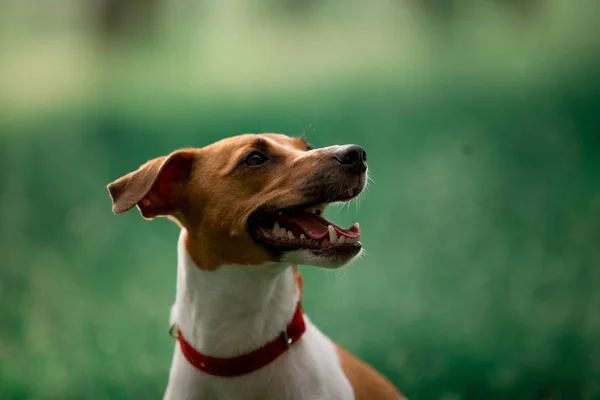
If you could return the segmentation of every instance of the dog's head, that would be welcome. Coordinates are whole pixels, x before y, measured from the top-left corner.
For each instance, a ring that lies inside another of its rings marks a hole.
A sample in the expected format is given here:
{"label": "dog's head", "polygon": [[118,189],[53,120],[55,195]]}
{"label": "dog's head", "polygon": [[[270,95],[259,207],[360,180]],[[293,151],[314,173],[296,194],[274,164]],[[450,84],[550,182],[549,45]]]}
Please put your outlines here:
{"label": "dog's head", "polygon": [[136,170],[109,184],[108,189],[113,201],[113,211],[118,214],[137,206],[144,218],[151,219],[158,216],[168,216],[186,229],[185,245],[195,263],[202,269],[213,269],[226,264],[261,264],[268,261],[285,262],[332,268],[342,266],[358,256],[362,249],[358,223],[345,230],[322,217],[326,203],[350,201],[360,194],[366,185],[367,175],[366,152],[361,146],[351,145],[312,149],[304,139],[276,134],[249,134],[225,139],[203,148],[178,150],[169,155],[151,160]]}

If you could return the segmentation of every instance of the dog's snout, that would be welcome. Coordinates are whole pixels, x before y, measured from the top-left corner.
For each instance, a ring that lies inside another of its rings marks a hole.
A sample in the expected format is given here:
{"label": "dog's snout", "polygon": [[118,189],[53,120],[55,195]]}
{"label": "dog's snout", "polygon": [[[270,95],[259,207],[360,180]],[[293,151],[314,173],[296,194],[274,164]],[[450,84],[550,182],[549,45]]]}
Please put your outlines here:
{"label": "dog's snout", "polygon": [[352,169],[355,172],[362,172],[366,171],[367,167],[366,160],[367,162],[367,155],[365,150],[363,147],[356,145],[347,145],[349,146],[344,146],[337,151],[334,156],[337,161],[341,164]]}

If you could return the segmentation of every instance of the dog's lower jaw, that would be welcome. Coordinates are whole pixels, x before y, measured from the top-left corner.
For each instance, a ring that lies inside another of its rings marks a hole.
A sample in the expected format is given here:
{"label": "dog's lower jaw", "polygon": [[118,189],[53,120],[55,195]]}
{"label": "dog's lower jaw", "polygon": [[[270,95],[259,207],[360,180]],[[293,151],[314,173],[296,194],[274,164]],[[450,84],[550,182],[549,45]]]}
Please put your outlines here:
{"label": "dog's lower jaw", "polygon": [[[224,358],[244,354],[261,347],[279,334],[292,318],[299,296],[295,275],[291,265],[283,263],[270,263],[262,265],[222,266],[212,271],[202,270],[194,265],[185,247],[186,230],[182,230],[179,242],[178,253],[177,297],[171,313],[171,320],[181,331],[185,338],[197,351],[210,356]],[[276,399],[354,399],[353,391],[341,368],[339,358],[332,343],[305,317],[307,329],[302,338],[280,357],[265,367],[250,374],[232,378],[215,377],[196,370],[183,356],[177,343],[164,399]],[[323,381],[322,376],[327,376],[327,382]]]}
{"label": "dog's lower jaw", "polygon": [[315,254],[312,250],[304,249],[296,250],[285,253],[282,257],[282,262],[288,264],[298,265],[298,264],[315,266],[326,269],[335,269],[340,268],[351,263],[355,260],[361,257],[363,251],[362,248],[354,254],[349,256],[324,256]]}

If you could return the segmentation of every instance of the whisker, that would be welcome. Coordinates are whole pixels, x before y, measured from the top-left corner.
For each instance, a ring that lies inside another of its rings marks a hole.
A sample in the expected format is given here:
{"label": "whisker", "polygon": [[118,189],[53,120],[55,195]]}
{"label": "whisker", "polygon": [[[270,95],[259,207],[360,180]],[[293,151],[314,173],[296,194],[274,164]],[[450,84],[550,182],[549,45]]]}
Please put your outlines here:
{"label": "whisker", "polygon": [[339,281],[347,278],[347,273],[346,268],[339,268],[337,269],[336,270],[336,280]]}

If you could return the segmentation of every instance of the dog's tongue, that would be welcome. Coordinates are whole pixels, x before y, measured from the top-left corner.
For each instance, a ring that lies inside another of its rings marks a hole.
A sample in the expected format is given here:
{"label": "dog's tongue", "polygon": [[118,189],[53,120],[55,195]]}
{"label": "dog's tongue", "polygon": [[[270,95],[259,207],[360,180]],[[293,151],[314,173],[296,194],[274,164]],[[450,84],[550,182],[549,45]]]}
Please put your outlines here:
{"label": "dog's tongue", "polygon": [[338,236],[339,237],[344,236],[348,238],[359,238],[361,233],[358,226],[354,225],[347,229],[342,228],[323,218],[309,212],[298,213],[300,214],[286,215],[278,215],[275,220],[282,226],[288,228],[292,228],[294,227],[304,232],[306,236],[316,240],[320,240],[329,235],[328,225],[331,225],[335,230]]}

